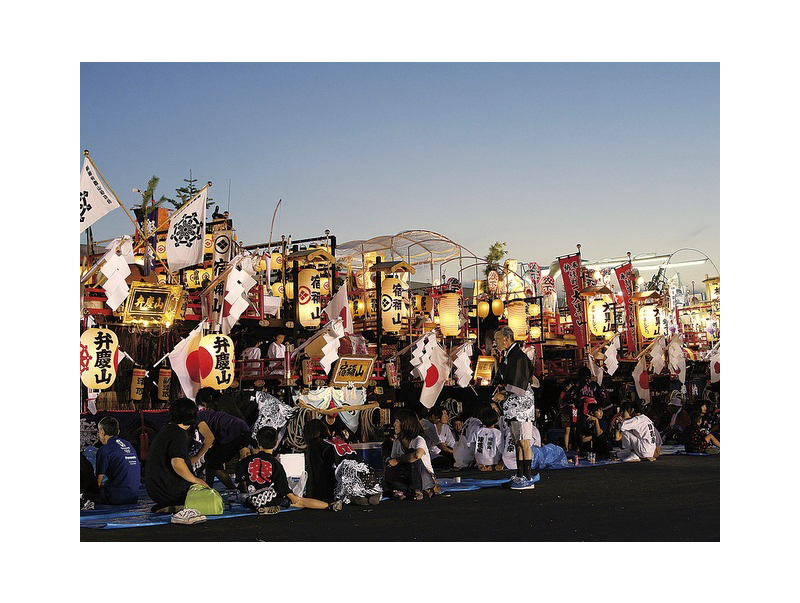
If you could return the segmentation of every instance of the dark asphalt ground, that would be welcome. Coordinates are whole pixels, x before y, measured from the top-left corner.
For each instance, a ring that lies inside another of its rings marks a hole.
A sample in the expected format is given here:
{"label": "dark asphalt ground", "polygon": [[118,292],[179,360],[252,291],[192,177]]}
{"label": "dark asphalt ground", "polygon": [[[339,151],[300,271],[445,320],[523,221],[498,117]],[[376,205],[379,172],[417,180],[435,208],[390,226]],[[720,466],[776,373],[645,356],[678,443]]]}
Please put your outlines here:
{"label": "dark asphalt ground", "polygon": [[[639,541],[718,542],[720,538],[720,456],[699,456],[670,455],[653,462],[628,463],[584,468],[541,471],[541,480],[532,491],[512,491],[496,487],[456,493],[422,501],[385,501],[375,507],[346,506],[340,513],[304,509],[265,517],[254,516],[211,521],[193,526],[172,525],[137,528],[102,530],[81,528],[80,539],[85,542],[197,542],[243,542],[266,541],[290,542],[451,541],[555,542],[568,541]],[[491,473],[469,472],[461,476],[494,478],[510,476],[511,472]],[[442,473],[439,477],[452,477],[460,473]]]}

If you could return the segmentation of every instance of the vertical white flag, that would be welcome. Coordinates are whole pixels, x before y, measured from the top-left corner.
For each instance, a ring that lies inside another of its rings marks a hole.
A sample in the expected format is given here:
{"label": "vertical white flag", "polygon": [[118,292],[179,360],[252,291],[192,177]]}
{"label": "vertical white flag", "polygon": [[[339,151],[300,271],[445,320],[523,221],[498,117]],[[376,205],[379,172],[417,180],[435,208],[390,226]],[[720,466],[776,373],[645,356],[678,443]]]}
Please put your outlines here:
{"label": "vertical white flag", "polygon": [[713,383],[720,381],[720,352],[718,348],[710,358],[710,382]]}
{"label": "vertical white flag", "polygon": [[434,338],[430,344],[430,364],[426,371],[424,384],[420,396],[420,401],[425,407],[429,409],[433,407],[450,373],[451,367],[451,362],[449,356],[439,345]]}
{"label": "vertical white flag", "polygon": [[201,374],[200,367],[201,357],[198,351],[199,343],[203,336],[203,323],[201,323],[168,354],[172,370],[176,373],[185,396],[194,401],[201,386]]}
{"label": "vertical white flag", "polygon": [[196,198],[171,217],[166,243],[167,260],[170,270],[176,271],[186,267],[198,264],[203,262],[206,214],[207,191],[205,187]]}
{"label": "vertical white flag", "polygon": [[87,157],[85,156],[80,179],[80,229],[81,233],[104,215],[120,206],[118,199],[102,182],[99,175]]}
{"label": "vertical white flag", "polygon": [[321,313],[325,313],[331,322],[338,318],[342,318],[343,324],[344,332],[351,334],[353,333],[352,317],[350,310],[346,283],[344,283],[322,311]]}

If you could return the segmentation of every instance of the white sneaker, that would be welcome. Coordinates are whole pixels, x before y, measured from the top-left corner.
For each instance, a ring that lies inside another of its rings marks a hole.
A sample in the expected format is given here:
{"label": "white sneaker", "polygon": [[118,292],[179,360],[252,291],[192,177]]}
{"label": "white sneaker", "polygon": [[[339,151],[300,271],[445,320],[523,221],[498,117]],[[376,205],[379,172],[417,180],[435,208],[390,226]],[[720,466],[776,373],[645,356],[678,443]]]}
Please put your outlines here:
{"label": "white sneaker", "polygon": [[206,516],[200,514],[196,509],[185,508],[184,509],[173,514],[171,519],[171,523],[187,525],[191,525],[204,522],[207,520]]}

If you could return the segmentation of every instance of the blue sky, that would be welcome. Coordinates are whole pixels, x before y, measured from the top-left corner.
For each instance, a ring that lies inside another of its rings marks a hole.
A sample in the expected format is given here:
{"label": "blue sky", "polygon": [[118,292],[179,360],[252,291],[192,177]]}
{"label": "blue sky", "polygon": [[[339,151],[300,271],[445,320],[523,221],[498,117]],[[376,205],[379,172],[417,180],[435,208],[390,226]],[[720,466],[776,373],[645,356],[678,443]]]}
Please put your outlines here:
{"label": "blue sky", "polygon": [[[482,256],[493,241],[506,241],[510,257],[545,265],[581,244],[584,258],[593,259],[650,252],[669,253],[685,246],[700,249],[719,266],[720,223],[720,75],[718,63],[120,63],[82,63],[80,150],[87,149],[125,205],[132,205],[153,173],[161,178],[157,194],[172,196],[191,170],[199,182],[214,181],[211,195],[225,210],[230,186],[230,209],[239,240],[247,244],[267,241],[274,204],[283,199],[275,230],[299,239],[320,234],[327,228],[342,242],[417,228],[440,232]],[[92,227],[97,239],[109,238],[132,231],[127,217],[117,209]],[[716,272],[708,263],[700,268],[679,268],[684,283]],[[675,260],[697,256],[686,251]]]}

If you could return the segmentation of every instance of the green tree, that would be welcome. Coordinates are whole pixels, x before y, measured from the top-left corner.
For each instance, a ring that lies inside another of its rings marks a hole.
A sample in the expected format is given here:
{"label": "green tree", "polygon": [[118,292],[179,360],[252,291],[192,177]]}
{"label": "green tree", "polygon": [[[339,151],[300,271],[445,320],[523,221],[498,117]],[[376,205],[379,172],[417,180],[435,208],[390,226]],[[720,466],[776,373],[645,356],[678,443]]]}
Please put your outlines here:
{"label": "green tree", "polygon": [[154,174],[148,182],[147,187],[144,192],[136,190],[142,195],[142,202],[130,208],[135,212],[140,221],[153,210],[158,208],[166,202],[175,203],[173,200],[162,195],[158,201],[155,201],[155,191],[160,179]]}
{"label": "green tree", "polygon": [[508,253],[505,247],[507,243],[505,242],[494,242],[489,248],[489,253],[483,258],[488,264],[484,270],[486,277],[492,269],[498,271],[501,269],[500,262]]}
{"label": "green tree", "polygon": [[[190,168],[189,179],[183,179],[188,185],[176,189],[176,193],[180,200],[181,201],[176,201],[170,200],[170,201],[176,209],[180,207],[191,199],[195,195],[197,194],[198,190],[195,186],[197,179],[192,177],[192,171]],[[206,208],[208,208],[212,205],[213,199],[208,195],[207,200]]]}

